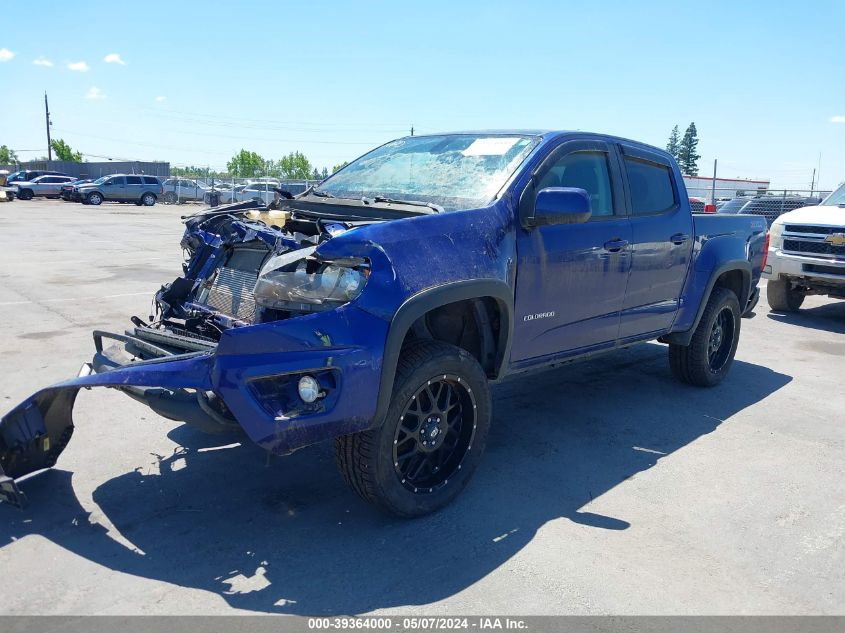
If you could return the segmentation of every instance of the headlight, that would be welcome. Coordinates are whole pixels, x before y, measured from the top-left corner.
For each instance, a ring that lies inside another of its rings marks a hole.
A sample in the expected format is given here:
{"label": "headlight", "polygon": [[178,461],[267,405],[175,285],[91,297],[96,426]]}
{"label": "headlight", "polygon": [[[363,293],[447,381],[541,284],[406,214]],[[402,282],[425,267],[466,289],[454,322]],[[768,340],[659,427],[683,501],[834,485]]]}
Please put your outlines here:
{"label": "headlight", "polygon": [[300,259],[291,271],[289,266],[267,271],[263,269],[259,276],[254,289],[254,296],[257,304],[267,308],[286,310],[299,309],[329,309],[353,300],[361,294],[366,283],[368,270],[362,266],[349,266],[330,263],[322,263],[308,259]]}
{"label": "headlight", "polygon": [[783,240],[782,235],[785,226],[782,223],[774,222],[770,228],[769,237],[769,244],[770,248],[778,249],[782,248],[782,244]]}

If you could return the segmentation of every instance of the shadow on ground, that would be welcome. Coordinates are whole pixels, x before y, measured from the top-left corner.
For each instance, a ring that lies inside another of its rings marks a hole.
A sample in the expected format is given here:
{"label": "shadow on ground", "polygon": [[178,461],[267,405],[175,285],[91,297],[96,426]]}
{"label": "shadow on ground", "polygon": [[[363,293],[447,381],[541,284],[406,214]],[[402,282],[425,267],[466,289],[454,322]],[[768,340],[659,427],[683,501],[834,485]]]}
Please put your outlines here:
{"label": "shadow on ground", "polygon": [[222,442],[180,427],[170,435],[182,448],[160,460],[160,473],[129,472],[101,484],[92,496],[101,511],[134,549],[113,539],[76,500],[69,471],[54,470],[25,484],[32,508],[22,514],[4,507],[0,544],[35,533],[108,569],[220,594],[234,607],[261,612],[312,614],[359,613],[379,608],[430,603],[454,595],[491,573],[523,548],[546,522],[564,518],[597,530],[623,530],[631,526],[625,516],[603,516],[580,510],[585,504],[718,427],[726,419],[786,385],[792,378],[753,364],[736,362],[726,382],[714,390],[695,389],[671,381],[663,346],[648,344],[588,362],[509,381],[494,388],[495,416],[485,459],[471,484],[456,502],[436,515],[412,521],[397,520],[378,513],[349,492],[335,471],[330,445],[312,447],[267,464],[262,452],[251,445],[208,451]]}
{"label": "shadow on ground", "polygon": [[834,333],[845,334],[845,301],[829,303],[812,308],[803,308],[795,313],[769,312],[768,318],[782,323]]}

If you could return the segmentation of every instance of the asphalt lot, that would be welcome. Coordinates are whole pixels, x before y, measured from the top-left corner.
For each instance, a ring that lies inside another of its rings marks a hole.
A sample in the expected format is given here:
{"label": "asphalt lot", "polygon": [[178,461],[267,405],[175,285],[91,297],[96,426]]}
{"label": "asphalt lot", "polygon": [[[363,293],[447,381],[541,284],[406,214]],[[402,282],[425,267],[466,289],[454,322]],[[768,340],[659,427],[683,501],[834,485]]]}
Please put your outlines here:
{"label": "asphalt lot", "polygon": [[[129,398],[110,390],[82,391],[75,410],[76,434],[55,469],[23,484],[32,506],[24,512],[0,506],[0,614],[220,614],[232,612],[318,614],[381,612],[435,614],[845,614],[845,303],[810,297],[800,316],[771,315],[763,297],[754,319],[744,321],[737,361],[726,383],[711,391],[687,387],[671,379],[664,345],[646,344],[589,362],[507,382],[494,388],[494,419],[487,455],[472,483],[453,505],[431,517],[408,522],[385,517],[358,500],[337,474],[329,446],[317,446],[268,462],[262,450],[207,436],[163,419]],[[92,353],[91,329],[123,330],[131,315],[147,316],[153,291],[179,274],[180,207],[105,204],[99,207],[38,200],[0,205],[0,304],[3,413],[40,387],[73,376]]]}

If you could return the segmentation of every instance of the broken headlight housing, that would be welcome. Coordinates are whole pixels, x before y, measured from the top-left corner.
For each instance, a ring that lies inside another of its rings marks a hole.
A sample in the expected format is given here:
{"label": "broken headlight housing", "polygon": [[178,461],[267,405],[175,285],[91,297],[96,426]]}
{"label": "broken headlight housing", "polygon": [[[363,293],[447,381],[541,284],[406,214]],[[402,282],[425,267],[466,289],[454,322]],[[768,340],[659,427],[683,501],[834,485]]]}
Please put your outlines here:
{"label": "broken headlight housing", "polygon": [[366,262],[362,260],[354,260],[339,262],[324,262],[308,257],[302,257],[302,250],[296,261],[290,261],[290,257],[280,256],[272,258],[261,270],[254,289],[254,297],[257,304],[265,308],[280,310],[309,311],[330,309],[349,302],[358,297],[364,289],[369,272]]}

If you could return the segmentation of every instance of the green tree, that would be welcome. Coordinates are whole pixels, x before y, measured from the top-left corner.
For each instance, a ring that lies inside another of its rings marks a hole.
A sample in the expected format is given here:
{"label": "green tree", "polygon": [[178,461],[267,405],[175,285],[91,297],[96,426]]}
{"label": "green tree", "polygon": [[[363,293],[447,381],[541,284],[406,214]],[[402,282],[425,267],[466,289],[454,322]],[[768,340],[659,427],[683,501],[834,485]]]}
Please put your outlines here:
{"label": "green tree", "polygon": [[680,149],[680,135],[678,125],[676,125],[672,128],[666,148],[666,151],[674,158],[678,161]]}
{"label": "green tree", "polygon": [[322,170],[321,175],[321,179],[326,179],[329,175],[328,169],[325,166]]}
{"label": "green tree", "polygon": [[685,132],[683,137],[680,142],[678,160],[682,173],[689,176],[698,176],[698,161],[701,156],[697,152],[697,146],[699,141],[696,126],[692,121]]}
{"label": "green tree", "polygon": [[19,160],[14,150],[10,149],[5,145],[0,145],[0,165],[10,165],[17,164]]}
{"label": "green tree", "polygon": [[335,173],[349,164],[348,161],[345,161],[341,163],[336,165],[332,167],[332,173]]}
{"label": "green tree", "polygon": [[268,162],[256,153],[241,149],[239,153],[233,156],[231,160],[227,162],[227,170],[237,177],[254,177],[261,176],[267,173]]}
{"label": "green tree", "polygon": [[309,179],[312,174],[312,166],[304,154],[298,151],[294,151],[283,157],[277,163],[278,169],[280,177],[291,179]]}
{"label": "green tree", "polygon": [[311,179],[315,180],[319,180],[321,179],[321,175],[319,170],[315,167],[314,167],[311,174]]}
{"label": "green tree", "polygon": [[73,162],[82,162],[82,156],[81,152],[75,151],[62,139],[56,139],[51,141],[50,145],[55,155],[57,160]]}

